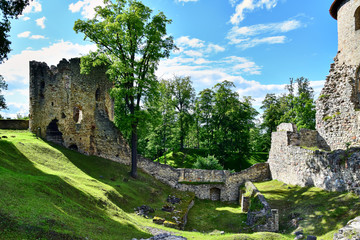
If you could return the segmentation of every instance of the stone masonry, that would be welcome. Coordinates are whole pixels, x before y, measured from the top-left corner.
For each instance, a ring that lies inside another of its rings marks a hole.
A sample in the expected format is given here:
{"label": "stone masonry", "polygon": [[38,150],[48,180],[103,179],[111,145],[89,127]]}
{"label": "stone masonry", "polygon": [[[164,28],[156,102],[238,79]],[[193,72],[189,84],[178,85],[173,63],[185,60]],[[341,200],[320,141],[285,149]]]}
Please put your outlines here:
{"label": "stone masonry", "polygon": [[[128,165],[131,165],[129,146],[113,122],[113,103],[109,94],[112,84],[105,76],[105,69],[98,68],[88,75],[80,75],[80,60],[76,58],[68,61],[64,59],[56,66],[49,67],[44,63],[30,61],[30,130],[39,136],[50,141],[78,151],[85,154],[99,156]],[[262,163],[237,173],[231,173],[230,171],[185,169],[175,169],[167,165],[160,164],[138,156],[138,165],[142,170],[163,182],[179,190],[194,192],[198,198],[225,201],[239,201],[239,186],[243,184],[248,180],[253,181],[261,181],[270,179],[268,163]]]}
{"label": "stone masonry", "polygon": [[[278,128],[272,135],[272,143],[268,161],[273,179],[276,179],[289,184],[304,186],[314,186],[333,191],[354,191],[360,193],[360,148],[350,148],[346,150],[339,149],[331,152],[318,148],[322,144],[315,145],[310,149],[306,146],[297,144],[303,136],[297,132],[295,127],[293,131],[287,131],[282,129],[289,129],[287,124],[281,124]],[[298,139],[293,139],[295,135]],[[314,140],[311,141],[316,141],[316,134]]]}
{"label": "stone masonry", "polygon": [[57,66],[49,68],[46,64],[34,61],[30,62],[30,130],[39,136],[48,140],[78,151],[85,154],[96,155],[105,157],[112,156],[125,161],[129,161],[129,148],[121,134],[111,121],[113,112],[113,104],[109,94],[109,90],[112,85],[104,73],[104,69],[97,69],[88,75],[84,75],[80,74],[80,59],[72,59],[69,61],[63,59]]}

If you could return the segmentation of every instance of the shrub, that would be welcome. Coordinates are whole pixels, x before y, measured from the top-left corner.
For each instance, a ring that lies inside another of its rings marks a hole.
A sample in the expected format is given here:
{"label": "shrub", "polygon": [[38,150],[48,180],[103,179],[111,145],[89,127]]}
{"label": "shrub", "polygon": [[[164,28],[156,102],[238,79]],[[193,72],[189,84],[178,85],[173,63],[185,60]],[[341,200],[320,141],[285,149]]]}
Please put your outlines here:
{"label": "shrub", "polygon": [[210,156],[204,157],[199,156],[196,161],[193,165],[193,168],[198,169],[216,170],[223,170],[223,167],[219,162],[214,156]]}

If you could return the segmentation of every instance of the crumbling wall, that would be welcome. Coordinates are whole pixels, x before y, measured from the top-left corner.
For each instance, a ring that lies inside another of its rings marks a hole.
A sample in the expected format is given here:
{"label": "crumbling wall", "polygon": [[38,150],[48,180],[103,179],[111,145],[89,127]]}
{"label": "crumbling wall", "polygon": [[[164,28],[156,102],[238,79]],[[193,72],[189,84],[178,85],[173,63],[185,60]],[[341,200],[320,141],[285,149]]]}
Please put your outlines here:
{"label": "crumbling wall", "polygon": [[360,93],[359,74],[356,66],[340,64],[336,56],[335,61],[331,66],[329,75],[327,76],[325,84],[316,103],[316,128],[332,150],[339,149],[346,149],[346,143],[350,144],[353,146],[360,146]]}
{"label": "crumbling wall", "polygon": [[[280,131],[272,133],[272,143],[268,161],[272,177],[285,183],[303,186],[315,186],[323,189],[335,191],[359,191],[360,181],[360,148],[350,148],[345,150],[339,149],[332,152],[314,148],[310,149],[291,144],[289,137],[295,133]],[[278,129],[282,128],[281,124]]]}
{"label": "crumbling wall", "polygon": [[88,75],[80,74],[80,59],[76,58],[68,61],[64,59],[56,66],[48,67],[46,63],[31,61],[30,64],[30,131],[45,139],[65,146],[85,154],[97,155],[125,163],[129,163],[129,148],[121,134],[110,120],[113,118],[113,104],[108,92],[113,85],[106,77],[104,68],[98,68],[94,70]]}
{"label": "crumbling wall", "polygon": [[[275,232],[279,231],[279,218],[278,209],[271,209],[271,207],[262,194],[257,189],[252,182],[248,181],[245,184],[245,191],[242,195],[242,207],[243,211],[247,211],[247,223],[254,231],[259,232]],[[257,205],[253,208],[252,205]]]}

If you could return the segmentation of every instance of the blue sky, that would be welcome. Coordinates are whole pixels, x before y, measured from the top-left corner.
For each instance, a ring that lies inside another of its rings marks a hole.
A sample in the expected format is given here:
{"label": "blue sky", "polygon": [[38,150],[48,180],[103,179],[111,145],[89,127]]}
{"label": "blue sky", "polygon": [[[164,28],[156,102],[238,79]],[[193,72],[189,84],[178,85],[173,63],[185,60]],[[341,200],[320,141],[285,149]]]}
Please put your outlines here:
{"label": "blue sky", "polygon": [[[157,74],[158,78],[170,78],[175,75],[190,76],[197,91],[210,87],[224,80],[229,80],[235,82],[236,90],[242,96],[250,96],[254,98],[253,105],[258,109],[266,93],[281,94],[290,77],[296,78],[303,76],[309,78],[317,95],[321,89],[337,51],[337,22],[330,16],[328,11],[333,0],[310,0],[147,0],[142,1],[155,12],[163,11],[167,17],[174,21],[168,27],[168,33],[175,38],[179,51],[172,53],[171,58],[161,60]],[[8,83],[8,90],[4,93],[9,109],[0,112],[1,116],[16,117],[17,113],[27,116],[29,109],[29,78],[28,61],[33,60],[46,62],[50,65],[55,65],[63,58],[67,59],[84,55],[94,48],[93,44],[83,40],[83,36],[73,31],[74,22],[78,19],[92,18],[94,5],[102,4],[102,0],[50,0],[33,0],[31,4],[18,19],[12,21],[12,29],[10,33],[13,49],[7,61],[0,65],[0,73]]]}

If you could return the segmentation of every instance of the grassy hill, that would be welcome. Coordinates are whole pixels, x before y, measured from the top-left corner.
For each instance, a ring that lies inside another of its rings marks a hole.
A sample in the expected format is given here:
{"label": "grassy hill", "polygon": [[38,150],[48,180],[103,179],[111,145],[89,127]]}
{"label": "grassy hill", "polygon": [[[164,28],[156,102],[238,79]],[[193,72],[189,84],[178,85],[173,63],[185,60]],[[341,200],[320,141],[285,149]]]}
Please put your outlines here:
{"label": "grassy hill", "polygon": [[[245,222],[245,214],[241,212],[240,207],[233,203],[223,203],[197,199],[194,207],[190,212],[186,231],[181,231],[156,225],[150,220],[136,215],[133,209],[145,204],[155,209],[154,216],[164,214],[160,209],[164,205],[168,195],[174,195],[185,199],[190,193],[179,192],[140,171],[138,180],[129,177],[129,167],[104,159],[92,156],[87,156],[41,140],[26,131],[14,131],[0,130],[0,239],[119,239],[146,238],[151,236],[151,229],[158,228],[192,239],[294,239],[290,234],[294,228],[285,224],[280,225],[282,234],[272,233],[238,234],[240,232],[248,232]],[[349,218],[360,214],[357,197],[351,194],[332,193],[316,190],[307,201],[306,195],[314,189],[295,188],[289,189],[273,181],[258,186],[274,206],[279,207],[286,206],[285,212],[299,211],[305,202],[310,205],[301,217],[308,220],[304,228],[310,233],[327,236],[323,239],[333,239],[326,234],[343,226]],[[310,224],[324,224],[323,228],[316,227],[312,229]],[[319,213],[330,214],[320,219],[316,217]],[[318,199],[314,207],[308,202]],[[338,211],[334,205],[342,203]],[[328,211],[326,203],[332,204]],[[285,222],[287,215],[280,218]],[[220,231],[226,232],[223,236]],[[319,202],[325,202],[322,206]]]}

